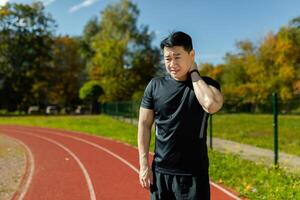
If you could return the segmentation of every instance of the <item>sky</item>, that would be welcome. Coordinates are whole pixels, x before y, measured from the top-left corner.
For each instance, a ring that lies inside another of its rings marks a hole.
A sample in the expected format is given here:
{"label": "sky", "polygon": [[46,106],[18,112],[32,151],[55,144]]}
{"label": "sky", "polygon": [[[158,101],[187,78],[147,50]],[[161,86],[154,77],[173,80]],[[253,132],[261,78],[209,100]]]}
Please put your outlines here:
{"label": "sky", "polygon": [[[245,40],[249,40],[258,45],[269,32],[276,33],[281,27],[286,26],[291,19],[300,16],[300,0],[132,0],[138,7],[140,11],[138,22],[138,26],[146,25],[156,34],[152,45],[159,46],[160,41],[173,31],[182,31],[187,33],[192,37],[194,48],[196,52],[196,63],[203,63],[207,62],[215,64],[224,63],[223,59],[226,53],[233,53],[237,51],[235,45],[237,41]],[[88,20],[94,17],[98,17],[101,21],[101,11],[109,4],[118,2],[118,0],[42,0],[46,8],[46,12],[51,13],[58,25],[56,34],[75,36],[81,35],[84,27]],[[0,0],[0,6],[7,2],[26,3],[34,2],[31,0]]]}

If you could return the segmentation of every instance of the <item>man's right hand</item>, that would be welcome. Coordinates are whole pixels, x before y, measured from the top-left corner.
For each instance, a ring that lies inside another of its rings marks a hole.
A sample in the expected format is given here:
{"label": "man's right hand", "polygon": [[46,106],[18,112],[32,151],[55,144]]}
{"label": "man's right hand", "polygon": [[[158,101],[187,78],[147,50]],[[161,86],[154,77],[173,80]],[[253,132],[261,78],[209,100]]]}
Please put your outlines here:
{"label": "man's right hand", "polygon": [[150,167],[142,167],[144,168],[140,168],[139,177],[140,183],[143,188],[149,189],[151,187],[149,186],[153,184],[153,175],[152,171]]}

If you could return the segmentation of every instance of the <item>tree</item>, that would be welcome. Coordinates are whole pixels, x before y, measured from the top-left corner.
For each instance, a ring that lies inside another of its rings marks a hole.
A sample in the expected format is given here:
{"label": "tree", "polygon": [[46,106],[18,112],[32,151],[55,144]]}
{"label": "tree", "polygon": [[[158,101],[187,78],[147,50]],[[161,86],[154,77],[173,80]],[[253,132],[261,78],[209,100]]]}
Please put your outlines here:
{"label": "tree", "polygon": [[224,93],[228,103],[239,107],[247,111],[258,110],[261,106],[265,104],[265,101],[269,94],[265,80],[265,73],[263,65],[259,62],[258,57],[258,50],[251,41],[245,40],[246,41],[241,41],[236,44],[238,51],[236,54],[228,54],[224,57],[226,62],[223,66],[224,70],[222,78],[223,88]]}
{"label": "tree", "polygon": [[105,102],[111,101],[130,100],[134,96],[136,96],[137,92],[143,90],[145,86],[154,75],[160,59],[160,53],[158,49],[151,46],[151,42],[153,38],[153,34],[149,32],[148,27],[144,26],[139,29],[136,24],[139,13],[137,6],[128,0],[123,0],[116,4],[108,6],[102,13],[99,31],[92,39],[92,48],[95,53],[89,65],[90,79],[93,80],[98,80],[105,92],[101,100]]}
{"label": "tree", "polygon": [[224,65],[222,64],[218,64],[220,65],[215,66],[209,63],[202,63],[200,66],[200,74],[204,76],[208,76],[212,78],[222,84],[222,78],[224,69]]}
{"label": "tree", "polygon": [[51,16],[44,13],[44,6],[40,3],[34,3],[30,5],[18,4],[11,4],[9,3],[4,6],[0,7],[0,80],[1,84],[0,93],[0,100],[1,106],[10,110],[25,109],[31,104],[39,104],[44,101],[44,96],[43,85],[37,86],[33,89],[33,85],[39,81],[45,79],[41,72],[49,63],[51,56],[49,50],[53,42],[52,37],[55,23]]}
{"label": "tree", "polygon": [[300,16],[299,16],[295,18],[294,18],[291,20],[290,21],[288,26],[291,28],[294,28],[299,29],[300,27]]}
{"label": "tree", "polygon": [[228,101],[233,100],[235,105],[248,105],[256,110],[259,107],[265,107],[268,101],[271,97],[272,92],[278,92],[281,103],[286,103],[294,98],[296,94],[299,94],[298,87],[300,76],[300,55],[300,34],[299,27],[295,25],[292,26],[282,27],[277,34],[269,33],[256,48],[251,42],[246,40],[237,43],[238,52],[235,54],[227,54],[225,58],[224,71],[222,79],[225,97]]}
{"label": "tree", "polygon": [[295,98],[300,96],[300,16],[291,20],[287,26],[283,26],[277,33],[270,33],[266,35],[261,42],[257,45],[248,40],[240,41],[236,43],[237,53],[227,53],[225,57],[225,62],[219,68],[207,63],[201,65],[201,74],[210,76],[222,83],[222,90],[226,99],[224,104],[230,104],[235,107],[242,108],[248,111],[258,110],[261,111],[270,110],[270,101],[272,92],[277,92],[279,95],[279,99],[284,105]]}
{"label": "tree", "polygon": [[78,39],[80,46],[81,55],[84,60],[88,65],[90,60],[94,55],[95,53],[91,46],[92,44],[93,37],[100,31],[100,28],[98,18],[95,17],[90,20],[87,23],[84,28],[83,35],[80,37]]}
{"label": "tree", "polygon": [[265,76],[267,85],[269,85],[268,90],[274,92],[278,92],[280,99],[284,102],[288,101],[294,98],[294,94],[293,87],[297,79],[297,75],[296,71],[300,61],[299,57],[300,49],[296,43],[295,38],[291,30],[285,27],[284,27],[275,35],[268,35],[262,43],[260,49],[260,61],[265,68]]}
{"label": "tree", "polygon": [[291,33],[293,39],[294,49],[294,61],[293,65],[295,70],[295,80],[293,83],[293,91],[295,96],[300,97],[300,91],[299,87],[300,79],[300,16],[298,16],[290,21],[288,27]]}
{"label": "tree", "polygon": [[93,113],[98,113],[99,108],[98,103],[98,101],[100,97],[104,93],[102,88],[98,82],[96,81],[88,81],[90,82],[86,82],[80,89],[80,91],[79,93],[80,99],[87,101],[90,103],[91,111]]}
{"label": "tree", "polygon": [[47,99],[47,103],[54,104],[58,104],[62,105],[66,107],[72,107],[79,103],[78,93],[80,88],[86,80],[86,75],[84,69],[85,64],[83,60],[80,56],[79,40],[68,36],[60,36],[55,38],[54,39],[54,43],[51,52],[53,58],[51,64],[42,72],[46,77],[42,85],[45,85],[44,89],[47,91],[46,95]]}

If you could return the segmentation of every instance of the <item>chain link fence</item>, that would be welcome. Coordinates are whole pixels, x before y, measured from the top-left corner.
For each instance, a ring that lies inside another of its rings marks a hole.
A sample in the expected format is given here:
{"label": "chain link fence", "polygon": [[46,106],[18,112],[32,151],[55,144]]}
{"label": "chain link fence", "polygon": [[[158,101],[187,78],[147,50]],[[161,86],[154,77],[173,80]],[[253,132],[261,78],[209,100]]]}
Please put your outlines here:
{"label": "chain link fence", "polygon": [[[236,113],[255,114],[273,114],[273,109],[272,98],[265,100],[255,103],[241,103],[240,100],[235,100],[225,101],[222,108],[218,114],[232,114]],[[107,114],[113,116],[117,116],[127,118],[138,118],[139,109],[140,105],[140,102],[128,101],[120,101],[122,102],[117,102],[105,103],[101,105],[101,109],[102,113]],[[300,97],[288,101],[284,101],[278,100],[278,114],[283,115],[300,115]]]}
{"label": "chain link fence", "polygon": [[[223,107],[220,112],[211,116],[208,125],[208,129],[209,143],[212,148],[213,142],[212,137],[220,138],[267,149],[274,150],[274,162],[277,163],[278,155],[278,151],[300,156],[300,97],[289,101],[280,101],[274,102],[274,99],[270,98],[255,104],[253,103],[243,104],[238,100],[225,101]],[[135,124],[137,124],[140,102],[125,101],[123,102],[115,102],[103,104],[101,107],[102,113],[116,117],[119,119]],[[274,103],[278,103],[276,105],[276,111],[274,111]]]}
{"label": "chain link fence", "polygon": [[117,118],[124,121],[129,122],[133,124],[137,124],[138,116],[139,112],[140,102],[128,101],[120,101],[122,102],[117,102],[105,103],[101,105],[101,112],[102,114],[106,114]]}

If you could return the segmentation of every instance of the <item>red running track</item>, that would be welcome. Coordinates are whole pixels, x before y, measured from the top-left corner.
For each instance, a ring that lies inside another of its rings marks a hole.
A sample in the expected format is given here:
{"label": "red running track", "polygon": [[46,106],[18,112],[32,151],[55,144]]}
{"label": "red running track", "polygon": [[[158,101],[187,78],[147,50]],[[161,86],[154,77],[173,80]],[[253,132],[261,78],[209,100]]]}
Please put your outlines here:
{"label": "red running track", "polygon": [[[108,139],[77,132],[45,128],[18,126],[0,126],[0,133],[14,138],[22,144],[27,151],[27,162],[26,171],[23,177],[18,190],[14,195],[12,199],[41,200],[83,200],[87,199],[94,200],[98,199],[105,200],[140,200],[149,199],[150,194],[148,190],[144,189],[139,185],[138,174],[138,153],[137,149],[128,145]],[[212,182],[211,185],[212,200],[225,200],[240,199],[231,191],[229,191]]]}

